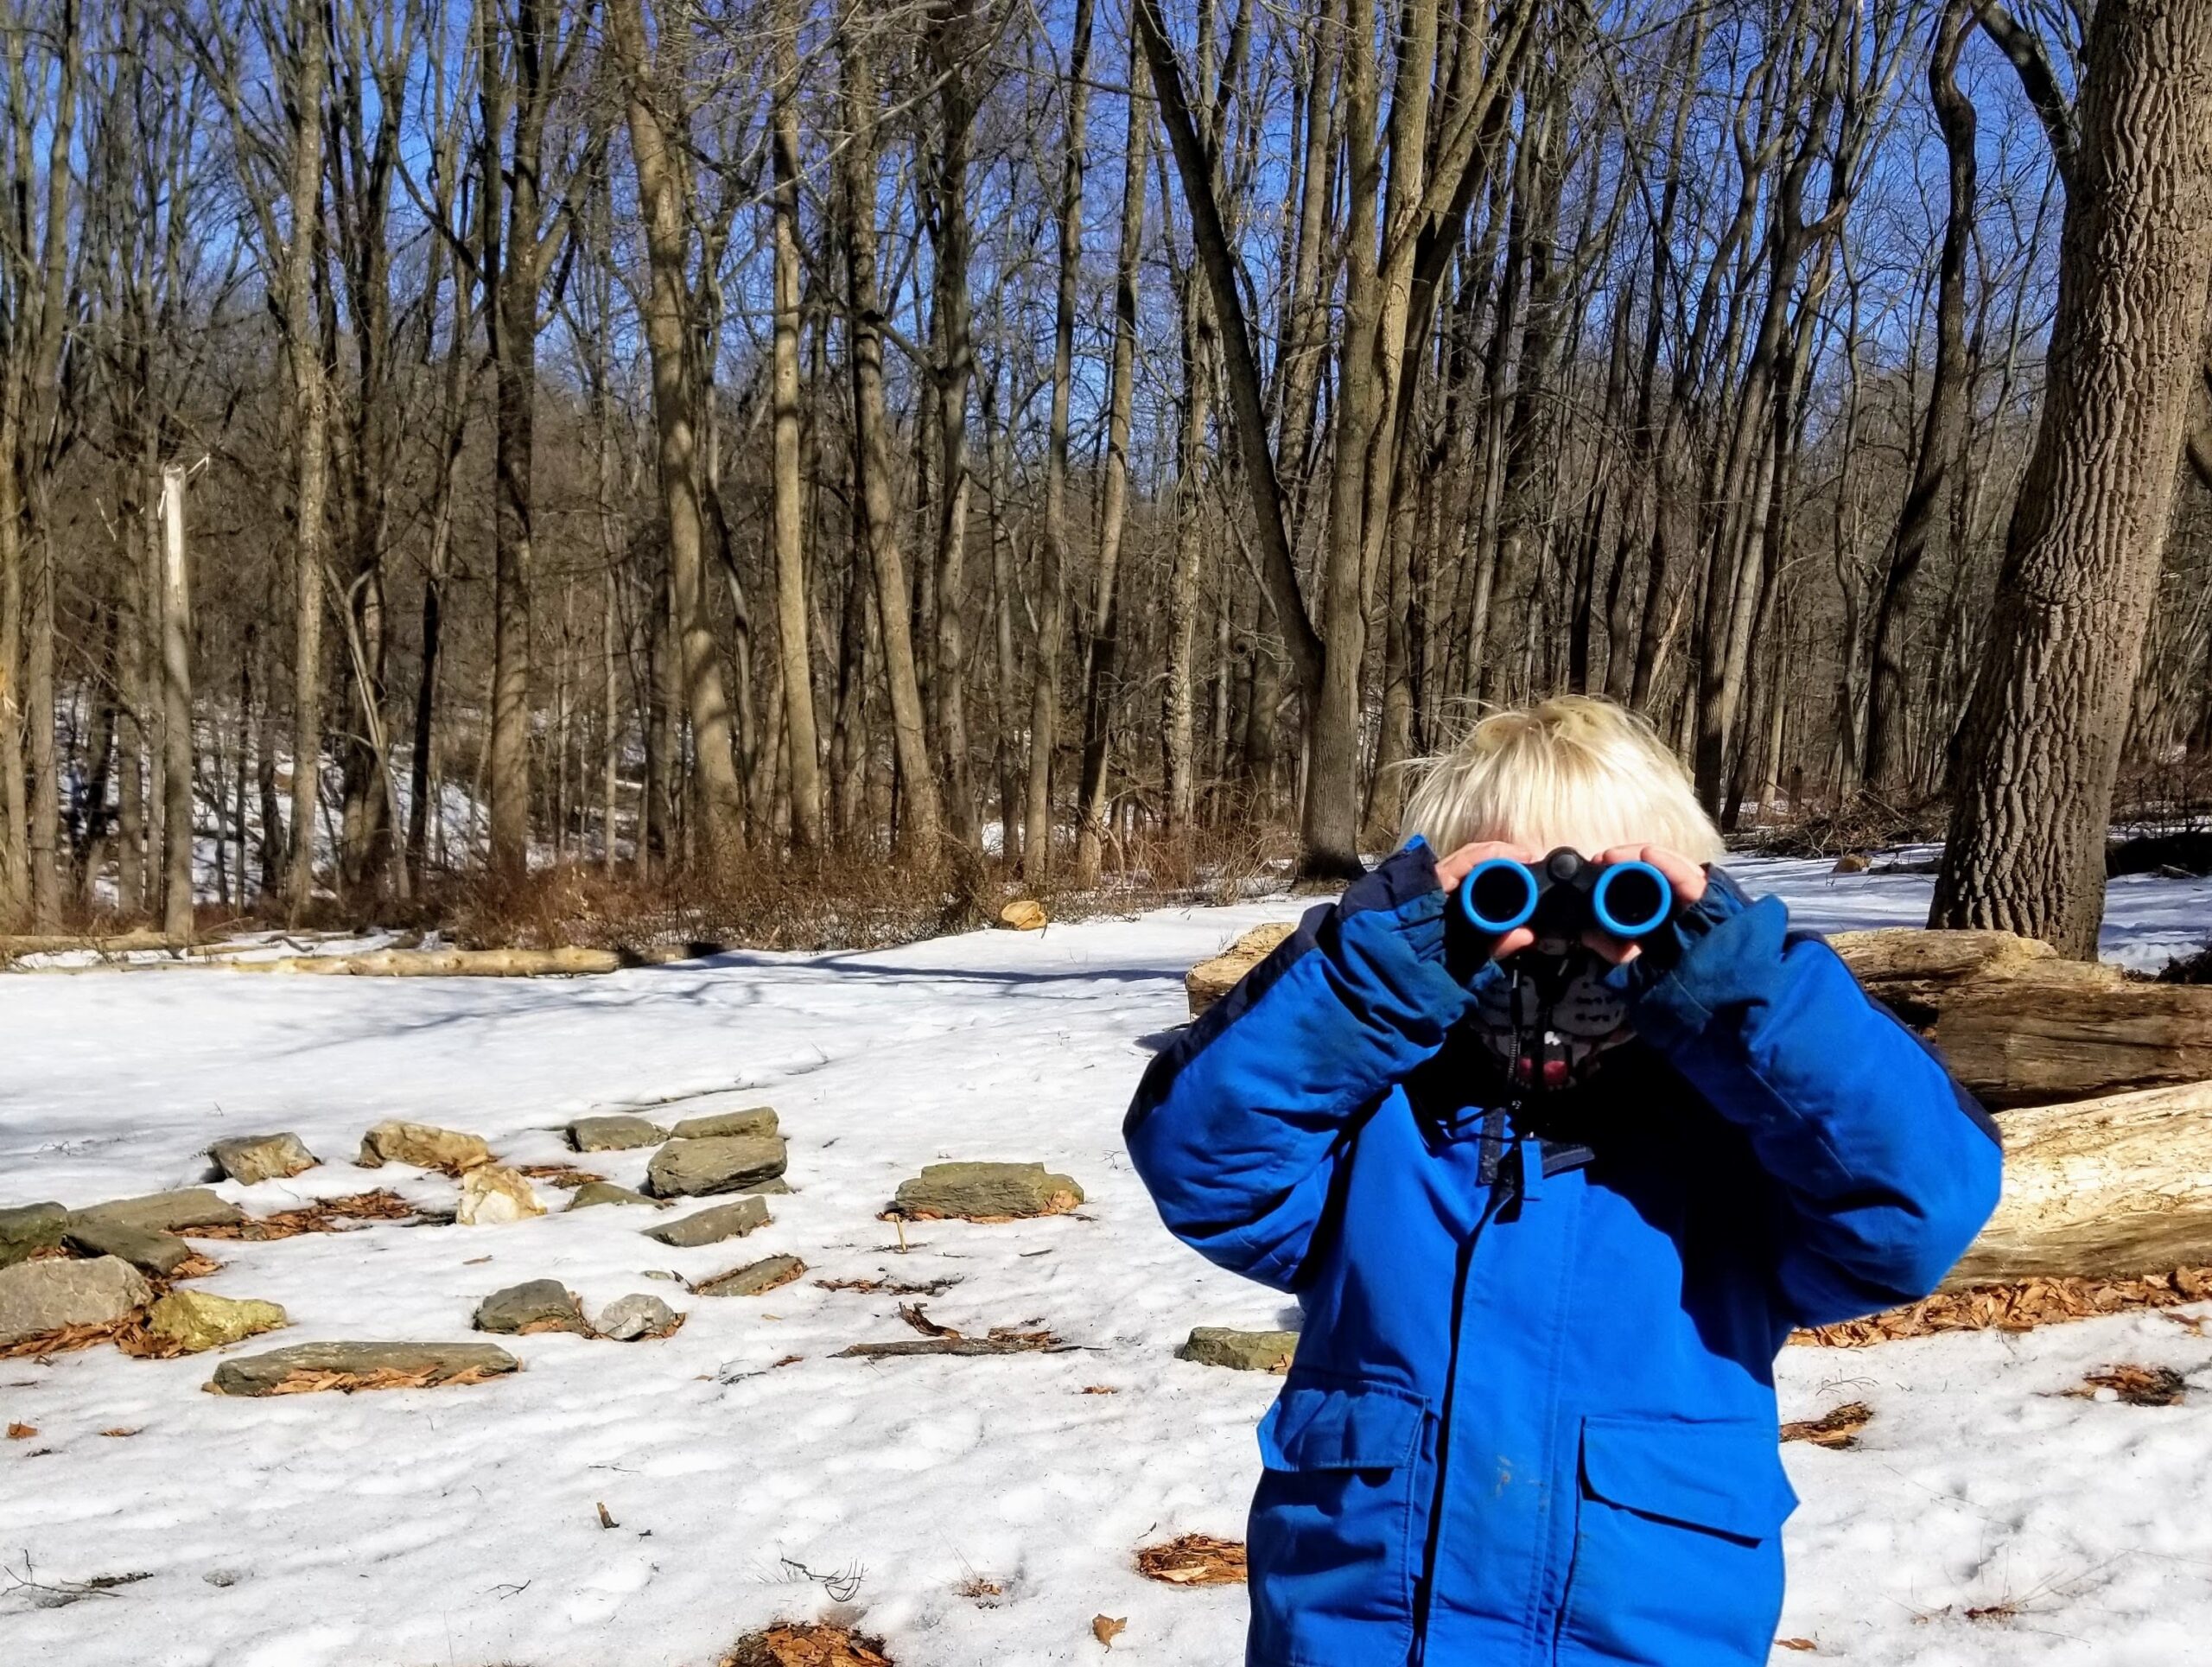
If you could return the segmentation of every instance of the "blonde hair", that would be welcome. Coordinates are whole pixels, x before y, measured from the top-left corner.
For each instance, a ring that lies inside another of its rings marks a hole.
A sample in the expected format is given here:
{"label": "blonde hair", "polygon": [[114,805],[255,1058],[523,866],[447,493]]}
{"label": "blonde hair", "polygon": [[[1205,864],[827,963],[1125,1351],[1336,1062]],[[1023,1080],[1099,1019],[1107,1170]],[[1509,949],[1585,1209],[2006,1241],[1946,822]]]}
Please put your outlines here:
{"label": "blonde hair", "polygon": [[1559,696],[1527,709],[1497,711],[1481,718],[1448,753],[1427,761],[1407,808],[1402,837],[1420,835],[1441,856],[1477,840],[1514,843],[1543,852],[1565,845],[1590,856],[1619,845],[1656,843],[1700,863],[1719,859],[1725,849],[1718,830],[1698,802],[1688,774],[1645,718],[1609,700],[1590,696]]}

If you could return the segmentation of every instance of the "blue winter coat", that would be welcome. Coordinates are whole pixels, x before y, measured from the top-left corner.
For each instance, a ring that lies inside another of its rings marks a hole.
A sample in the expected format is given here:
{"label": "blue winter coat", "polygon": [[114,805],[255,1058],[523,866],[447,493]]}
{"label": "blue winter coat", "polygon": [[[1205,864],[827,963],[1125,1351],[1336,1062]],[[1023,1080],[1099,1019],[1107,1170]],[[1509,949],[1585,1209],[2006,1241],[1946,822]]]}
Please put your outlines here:
{"label": "blue winter coat", "polygon": [[1823,941],[1789,933],[1777,899],[1748,901],[1722,873],[1645,958],[1620,971],[1636,1034],[1576,1098],[1571,1120],[1518,1127],[1474,1039],[1451,1034],[1470,996],[1445,968],[1444,906],[1431,853],[1416,841],[1325,907],[1152,1063],[1127,1120],[1128,1146],[1170,1230],[1218,1264],[1297,1297],[1305,1318],[1294,1363],[1258,1435],[1264,1470],[1249,1518],[1249,1667],[1487,1667],[1554,1663],[1723,1667],[1767,1662],[1783,1588],[1780,1529],[1796,1503],[1779,1459],[1772,1362],[1790,1331],[1916,1300],[1936,1286],[1995,1206],[2000,1162],[1995,1126],[1913,1034],[1866,996]]}

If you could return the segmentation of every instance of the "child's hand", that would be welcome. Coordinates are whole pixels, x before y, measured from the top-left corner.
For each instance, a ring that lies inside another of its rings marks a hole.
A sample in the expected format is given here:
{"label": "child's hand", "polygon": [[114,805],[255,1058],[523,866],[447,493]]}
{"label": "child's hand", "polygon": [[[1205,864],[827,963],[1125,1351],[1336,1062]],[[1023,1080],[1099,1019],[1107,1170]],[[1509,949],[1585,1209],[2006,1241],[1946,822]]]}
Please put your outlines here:
{"label": "child's hand", "polygon": [[[1638,861],[1649,864],[1665,875],[1673,890],[1677,909],[1692,907],[1700,900],[1707,888],[1707,877],[1701,867],[1665,847],[1647,844],[1616,846],[1600,853],[1597,860],[1605,863]],[[1616,964],[1624,964],[1638,957],[1641,945],[1595,931],[1585,934],[1584,941],[1590,948]]]}
{"label": "child's hand", "polygon": [[[1436,872],[1442,888],[1448,894],[1455,891],[1469,872],[1483,862],[1502,857],[1531,866],[1541,863],[1544,853],[1501,842],[1478,842],[1467,844],[1436,862]],[[1490,947],[1490,959],[1503,959],[1535,942],[1535,934],[1524,926],[1508,932]]]}

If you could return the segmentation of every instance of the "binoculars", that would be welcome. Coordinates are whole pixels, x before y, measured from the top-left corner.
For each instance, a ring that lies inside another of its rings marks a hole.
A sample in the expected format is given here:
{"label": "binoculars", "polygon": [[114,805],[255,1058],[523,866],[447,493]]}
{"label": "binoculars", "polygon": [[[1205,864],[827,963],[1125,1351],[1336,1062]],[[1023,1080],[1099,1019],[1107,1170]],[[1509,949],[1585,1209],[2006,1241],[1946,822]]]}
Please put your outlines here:
{"label": "binoculars", "polygon": [[1484,937],[1496,938],[1526,925],[1541,938],[1575,939],[1592,926],[1627,942],[1644,938],[1665,924],[1674,910],[1674,891],[1663,872],[1641,861],[1593,862],[1572,848],[1561,847],[1533,867],[1507,857],[1491,858],[1478,864],[1463,880],[1457,891],[1457,906],[1466,922]]}

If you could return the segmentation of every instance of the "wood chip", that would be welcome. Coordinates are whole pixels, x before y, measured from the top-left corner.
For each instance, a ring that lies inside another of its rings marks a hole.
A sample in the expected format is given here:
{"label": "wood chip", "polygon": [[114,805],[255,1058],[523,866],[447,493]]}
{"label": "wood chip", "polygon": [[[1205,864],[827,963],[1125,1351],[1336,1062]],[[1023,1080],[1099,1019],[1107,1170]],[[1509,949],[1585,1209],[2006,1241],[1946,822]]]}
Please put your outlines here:
{"label": "wood chip", "polygon": [[1143,1548],[1136,1555],[1136,1569],[1148,1579],[1180,1586],[1206,1586],[1244,1583],[1247,1578],[1246,1549],[1243,1543],[1198,1534],[1186,1534],[1167,1543]]}

